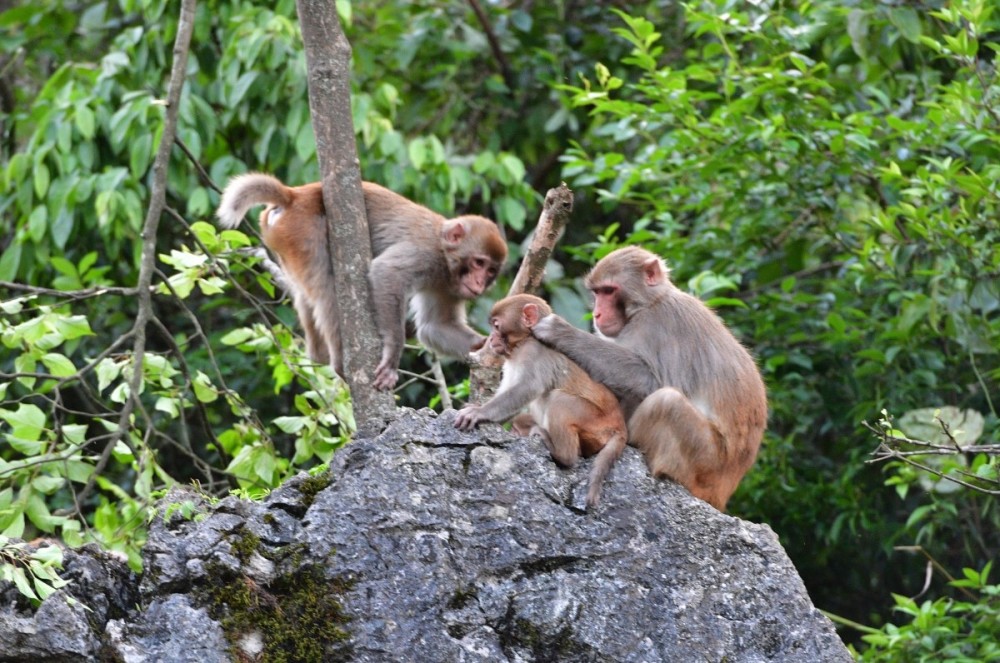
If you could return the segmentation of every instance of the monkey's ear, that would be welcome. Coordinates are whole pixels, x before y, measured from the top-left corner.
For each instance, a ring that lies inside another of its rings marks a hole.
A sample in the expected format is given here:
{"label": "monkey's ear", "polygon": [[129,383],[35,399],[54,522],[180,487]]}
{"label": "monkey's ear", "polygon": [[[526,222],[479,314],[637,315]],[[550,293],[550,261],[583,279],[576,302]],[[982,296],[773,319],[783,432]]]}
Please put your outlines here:
{"label": "monkey's ear", "polygon": [[642,269],[644,279],[647,286],[653,286],[660,285],[663,281],[665,276],[660,258],[651,258],[643,264]]}
{"label": "monkey's ear", "polygon": [[537,305],[532,303],[528,303],[523,306],[522,311],[522,324],[527,328],[533,328],[539,320],[541,316]]}
{"label": "monkey's ear", "polygon": [[466,229],[462,221],[458,220],[449,220],[443,229],[442,234],[445,242],[451,245],[457,245],[466,237]]}

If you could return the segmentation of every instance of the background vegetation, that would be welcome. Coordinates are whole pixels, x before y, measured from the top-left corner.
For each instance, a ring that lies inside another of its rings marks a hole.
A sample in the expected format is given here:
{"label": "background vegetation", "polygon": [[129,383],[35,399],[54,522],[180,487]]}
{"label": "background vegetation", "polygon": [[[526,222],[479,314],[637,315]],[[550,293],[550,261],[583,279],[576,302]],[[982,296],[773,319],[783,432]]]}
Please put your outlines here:
{"label": "background vegetation", "polygon": [[[997,394],[1000,381],[1000,94],[996,62],[1000,20],[989,0],[692,2],[338,2],[354,51],[353,116],[365,175],[444,213],[481,212],[502,223],[515,250],[537,217],[543,191],[564,179],[577,192],[577,208],[547,286],[557,310],[584,325],[587,302],[574,277],[620,243],[641,243],[665,256],[678,283],[712,303],[758,358],[768,384],[772,414],[762,455],[729,506],[734,515],[769,524],[779,535],[818,607],[833,614],[866,660],[990,660],[999,654],[998,586],[988,571],[1000,545]],[[219,189],[230,175],[260,169],[297,184],[317,176],[295,2],[202,1],[198,13],[158,242],[160,256],[139,408],[127,414],[138,257],[179,3],[165,0],[0,2],[0,220],[0,533],[5,537],[55,536],[74,546],[91,540],[138,557],[152,500],[171,481],[197,481],[209,492],[258,494],[304,468],[320,468],[353,429],[348,398],[328,370],[305,361],[292,314],[249,248],[258,240],[210,224]],[[979,444],[979,452],[916,459],[939,475],[916,468],[898,453],[873,465],[872,451],[902,434],[947,446]],[[53,579],[50,556],[30,561],[15,544],[0,544],[2,577],[44,595]],[[434,384],[415,376],[398,394],[404,404],[440,403]],[[446,364],[446,381],[460,397],[465,370]],[[427,370],[428,357],[410,351],[405,366],[416,376]]]}

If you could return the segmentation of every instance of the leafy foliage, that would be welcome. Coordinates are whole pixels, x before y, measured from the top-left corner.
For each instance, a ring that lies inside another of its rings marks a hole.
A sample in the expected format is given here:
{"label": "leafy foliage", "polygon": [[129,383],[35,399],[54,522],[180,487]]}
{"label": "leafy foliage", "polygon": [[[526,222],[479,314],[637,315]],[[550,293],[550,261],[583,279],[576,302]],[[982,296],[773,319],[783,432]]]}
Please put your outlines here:
{"label": "leafy foliage", "polygon": [[880,631],[862,637],[871,646],[858,659],[863,661],[968,662],[996,660],[1000,655],[1000,585],[987,583],[992,564],[988,562],[981,572],[964,568],[964,579],[949,582],[952,587],[963,589],[966,600],[956,600],[945,598],[920,602],[894,594],[895,610],[909,619],[909,623],[899,626],[888,624]]}
{"label": "leafy foliage", "polygon": [[63,555],[60,547],[53,544],[38,547],[32,550],[24,542],[12,541],[9,537],[0,536],[0,580],[13,583],[21,593],[36,605],[43,601],[58,589],[66,585],[67,581],[59,577],[58,570],[62,568]]}

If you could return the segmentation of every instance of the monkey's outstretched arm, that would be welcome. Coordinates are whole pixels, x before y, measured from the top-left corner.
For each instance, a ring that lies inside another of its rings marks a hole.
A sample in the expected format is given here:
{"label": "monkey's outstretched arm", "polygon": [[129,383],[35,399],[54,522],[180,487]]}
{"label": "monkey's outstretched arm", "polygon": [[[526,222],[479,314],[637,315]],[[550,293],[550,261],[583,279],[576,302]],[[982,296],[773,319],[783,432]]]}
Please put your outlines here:
{"label": "monkey's outstretched arm", "polygon": [[541,319],[531,330],[534,337],[570,358],[595,380],[607,386],[623,404],[634,407],[659,386],[657,379],[646,362],[634,352],[615,343],[576,328],[557,315],[551,314]]}
{"label": "monkey's outstretched arm", "polygon": [[494,397],[482,405],[467,405],[459,414],[455,422],[456,427],[465,430],[469,430],[479,423],[486,421],[495,422],[505,422],[511,419],[526,406],[533,401],[554,389],[565,376],[565,359],[528,337],[513,357],[509,357],[504,367],[503,378]]}
{"label": "monkey's outstretched arm", "polygon": [[422,344],[437,353],[452,357],[463,358],[471,351],[482,344],[485,337],[479,334],[469,327],[465,318],[465,303],[442,298],[428,292],[421,292],[414,295],[411,301],[415,322],[417,337]]}

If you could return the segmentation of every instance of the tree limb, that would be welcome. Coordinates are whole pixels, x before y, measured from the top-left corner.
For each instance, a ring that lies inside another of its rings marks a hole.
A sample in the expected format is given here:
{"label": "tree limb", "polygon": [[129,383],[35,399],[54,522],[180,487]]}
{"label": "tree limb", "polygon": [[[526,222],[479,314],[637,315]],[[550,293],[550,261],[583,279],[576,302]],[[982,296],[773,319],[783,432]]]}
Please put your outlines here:
{"label": "tree limb", "polygon": [[334,288],[339,297],[338,309],[345,377],[351,393],[356,420],[359,425],[369,420],[390,418],[395,409],[392,393],[376,391],[373,382],[373,369],[380,357],[381,343],[374,319],[371,296],[368,285],[368,273],[371,260],[371,247],[350,105],[350,69],[351,47],[344,35],[333,3],[326,0],[296,0],[306,58],[310,108],[320,169],[330,252],[334,268]]}

